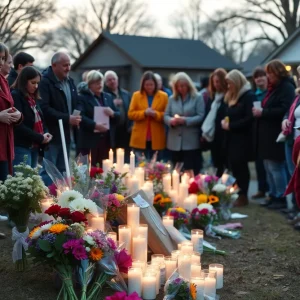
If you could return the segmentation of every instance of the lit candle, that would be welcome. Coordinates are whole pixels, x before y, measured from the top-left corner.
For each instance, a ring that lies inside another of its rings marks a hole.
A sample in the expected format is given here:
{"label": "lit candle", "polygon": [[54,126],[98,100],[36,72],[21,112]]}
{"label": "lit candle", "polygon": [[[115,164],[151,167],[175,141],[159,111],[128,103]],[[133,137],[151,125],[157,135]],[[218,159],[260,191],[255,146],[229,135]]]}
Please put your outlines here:
{"label": "lit candle", "polygon": [[119,228],[119,244],[124,244],[124,248],[129,252],[127,253],[131,253],[131,228],[128,226],[124,225],[120,225]]}
{"label": "lit candle", "polygon": [[201,254],[197,252],[193,252],[192,257],[192,263],[199,264],[197,263],[201,263]]}
{"label": "lit candle", "polygon": [[189,255],[193,254],[193,244],[191,242],[187,241],[186,241],[182,243],[181,248],[181,252],[185,254],[191,254]]}
{"label": "lit candle", "polygon": [[174,203],[172,204],[177,204],[178,202],[178,190],[173,190],[175,189],[169,191],[169,197],[170,197],[172,202]]}
{"label": "lit candle", "polygon": [[144,272],[146,265],[147,264],[143,261],[133,259],[132,263],[132,267],[136,268],[140,268],[142,271],[143,272]]}
{"label": "lit candle", "polygon": [[196,299],[197,300],[204,300],[204,284],[205,280],[203,276],[202,278],[201,276],[199,277],[195,277],[191,278],[191,280],[190,282],[196,285],[197,294]]}
{"label": "lit candle", "polygon": [[55,218],[45,213],[46,210],[53,204],[55,203],[53,202],[52,198],[46,198],[48,199],[44,199],[41,203],[42,217],[42,222],[49,221],[55,220],[53,219]]}
{"label": "lit candle", "polygon": [[109,159],[112,165],[114,162],[114,153],[112,149],[110,149],[109,154]]}
{"label": "lit candle", "polygon": [[181,183],[187,184],[188,186],[189,182],[189,175],[186,173],[184,173],[181,178]]}
{"label": "lit candle", "polygon": [[173,190],[175,190],[178,194],[179,188],[180,179],[179,174],[175,169],[172,174],[172,182]]}
{"label": "lit candle", "polygon": [[170,193],[169,192],[171,189],[171,175],[169,174],[164,176],[163,177],[163,189],[166,193]]}
{"label": "lit candle", "polygon": [[191,268],[191,277],[197,277],[201,276],[201,265],[199,262],[198,264],[192,263]]}
{"label": "lit candle", "polygon": [[100,230],[104,232],[104,215],[99,215],[96,217],[92,217],[91,219],[91,223],[90,225],[93,230]]}
{"label": "lit candle", "polygon": [[174,250],[171,252],[171,256],[172,258],[177,260],[179,255],[181,254],[181,251],[179,250]]}
{"label": "lit candle", "polygon": [[144,237],[140,236],[135,236],[137,237],[133,237],[132,242],[132,258],[138,260],[147,262],[147,241]]}
{"label": "lit candle", "polygon": [[204,294],[210,297],[215,297],[216,293],[216,271],[214,271],[204,270],[205,275],[204,290]]}
{"label": "lit candle", "polygon": [[180,276],[187,280],[190,280],[191,272],[191,255],[186,255],[186,254],[182,256],[181,256],[179,260],[178,261],[178,269]]}
{"label": "lit candle", "polygon": [[123,166],[122,173],[127,175],[125,176],[124,176],[122,180],[123,184],[127,185],[125,184],[127,183],[130,176],[130,169],[128,164],[124,164]]}
{"label": "lit candle", "polygon": [[132,237],[136,235],[138,232],[139,227],[140,223],[140,207],[138,206],[134,203],[131,203],[127,205],[127,225],[131,227],[132,233]]}
{"label": "lit candle", "polygon": [[182,243],[181,243],[177,244],[178,251],[179,249],[181,252],[182,244]]}
{"label": "lit candle", "polygon": [[130,154],[130,169],[131,175],[133,175],[135,170],[135,155],[133,151],[131,151]]}
{"label": "lit candle", "polygon": [[144,168],[138,167],[140,168],[136,168],[135,170],[135,174],[139,181],[139,185],[141,188],[144,184],[145,175],[145,171]]}
{"label": "lit candle", "polygon": [[189,188],[188,184],[184,183],[180,183],[179,188],[179,193],[178,204],[181,208],[183,206],[184,198],[185,200],[188,196],[188,188]]}
{"label": "lit candle", "polygon": [[160,294],[159,293],[160,287],[160,277],[161,275],[160,270],[160,266],[157,264],[151,264],[151,261],[149,265],[149,262],[147,268],[146,272],[149,271],[154,272],[156,276],[156,295]]}
{"label": "lit candle", "polygon": [[152,259],[151,264],[151,265],[155,265],[159,267],[160,273],[160,286],[164,286],[166,282],[166,269],[164,260],[164,256],[163,259],[163,260],[156,259]]}
{"label": "lit candle", "polygon": [[122,173],[129,173],[130,172],[130,168],[129,164],[124,164],[123,166]]}
{"label": "lit candle", "polygon": [[107,234],[109,238],[110,238],[116,242],[117,242],[117,233],[115,232],[108,232],[108,234]]}
{"label": "lit candle", "polygon": [[172,216],[163,216],[163,225],[166,226],[174,226],[174,217]]}
{"label": "lit candle", "polygon": [[142,281],[142,298],[145,300],[152,300],[156,299],[156,273],[151,271],[147,271],[144,275]]}
{"label": "lit candle", "polygon": [[166,275],[166,276],[167,281],[176,269],[177,265],[177,258],[173,258],[172,256],[168,256],[166,257],[165,258]]}
{"label": "lit candle", "polygon": [[130,180],[130,193],[132,194],[138,191],[139,189],[139,180],[136,175],[133,175]]}
{"label": "lit candle", "polygon": [[183,208],[184,208],[190,212],[197,207],[197,195],[193,194],[189,195],[188,197],[184,199],[183,204]]}
{"label": "lit candle", "polygon": [[203,252],[203,232],[202,230],[194,229],[191,232],[191,240],[193,244],[193,247],[194,251],[199,252],[201,255]]}
{"label": "lit candle", "polygon": [[124,149],[119,148],[118,150],[117,148],[117,166],[116,170],[119,172],[122,172],[124,164]]}
{"label": "lit candle", "polygon": [[138,228],[138,235],[145,238],[148,245],[148,225],[146,224],[140,224]]}
{"label": "lit candle", "polygon": [[223,265],[219,264],[210,264],[209,267],[209,271],[215,271],[217,272],[216,276],[217,274],[216,288],[218,289],[222,289],[223,287],[223,269],[224,269]]}
{"label": "lit candle", "polygon": [[131,294],[135,292],[137,293],[139,297],[142,295],[142,270],[139,268],[130,268],[128,271],[128,294]]}
{"label": "lit candle", "polygon": [[112,162],[108,159],[102,161],[102,166],[104,175],[106,175],[111,168],[112,163],[110,163]]}

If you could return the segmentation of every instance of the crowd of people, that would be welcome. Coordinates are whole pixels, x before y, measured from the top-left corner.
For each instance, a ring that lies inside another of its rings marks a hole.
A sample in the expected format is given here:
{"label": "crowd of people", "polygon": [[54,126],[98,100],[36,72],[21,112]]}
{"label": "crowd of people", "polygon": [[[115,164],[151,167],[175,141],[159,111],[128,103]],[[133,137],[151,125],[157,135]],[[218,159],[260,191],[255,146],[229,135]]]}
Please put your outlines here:
{"label": "crowd of people", "polygon": [[[221,176],[225,170],[229,170],[236,179],[239,190],[239,197],[236,202],[236,206],[248,205],[248,192],[250,180],[249,161],[255,161],[259,192],[251,197],[255,199],[265,198],[261,205],[273,209],[287,209],[287,203],[285,193],[290,177],[295,178],[298,153],[294,144],[300,133],[300,98],[296,93],[296,84],[283,63],[277,60],[271,61],[263,68],[259,67],[254,70],[252,85],[239,70],[226,71],[220,68],[214,71],[209,78],[202,79],[202,91],[198,91],[190,77],[185,72],[179,72],[172,79],[170,89],[163,85],[161,76],[150,71],[145,72],[142,77],[139,90],[131,94],[119,86],[118,76],[112,69],[103,75],[99,70],[91,70],[83,73],[83,81],[76,86],[69,74],[71,67],[70,57],[66,53],[58,52],[53,55],[50,66],[41,73],[33,66],[34,58],[25,52],[21,52],[12,57],[4,44],[0,43],[0,180],[4,181],[8,174],[13,174],[13,167],[27,158],[27,163],[33,167],[37,165],[39,157],[43,156],[54,164],[61,173],[65,172],[58,119],[63,121],[67,150],[69,154],[73,144],[77,154],[90,155],[92,165],[101,164],[103,160],[108,158],[109,149],[125,148],[125,161],[129,162],[130,151],[134,151],[137,157],[144,155],[149,161],[156,152],[159,160],[170,160],[173,164],[182,163],[184,170],[198,174],[202,168],[202,152],[210,151],[212,164],[216,170],[216,175]],[[289,216],[296,228],[300,226],[298,217],[297,193],[292,186],[294,207]],[[95,107],[103,107],[103,111],[109,121],[109,125],[94,120]],[[51,185],[51,180],[43,167],[41,175],[46,185]]]}

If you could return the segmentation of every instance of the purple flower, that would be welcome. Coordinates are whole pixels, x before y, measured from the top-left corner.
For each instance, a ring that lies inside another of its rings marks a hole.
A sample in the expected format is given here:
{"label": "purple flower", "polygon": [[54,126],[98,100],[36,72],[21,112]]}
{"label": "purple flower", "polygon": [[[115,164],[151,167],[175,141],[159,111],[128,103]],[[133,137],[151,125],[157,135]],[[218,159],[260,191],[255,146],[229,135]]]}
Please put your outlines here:
{"label": "purple flower", "polygon": [[182,283],[182,279],[180,278],[176,278],[174,281],[175,284],[181,284]]}
{"label": "purple flower", "polygon": [[63,246],[64,250],[65,248],[64,253],[67,254],[73,251],[73,249],[74,249],[84,244],[84,241],[81,239],[77,240],[79,239],[74,239],[70,240],[63,244]]}
{"label": "purple flower", "polygon": [[118,190],[116,184],[115,186],[114,182],[111,188],[111,192],[112,194],[117,193]]}
{"label": "purple flower", "polygon": [[73,248],[72,253],[74,255],[75,259],[79,260],[83,260],[88,258],[87,255],[85,248],[81,245],[76,246],[78,247]]}

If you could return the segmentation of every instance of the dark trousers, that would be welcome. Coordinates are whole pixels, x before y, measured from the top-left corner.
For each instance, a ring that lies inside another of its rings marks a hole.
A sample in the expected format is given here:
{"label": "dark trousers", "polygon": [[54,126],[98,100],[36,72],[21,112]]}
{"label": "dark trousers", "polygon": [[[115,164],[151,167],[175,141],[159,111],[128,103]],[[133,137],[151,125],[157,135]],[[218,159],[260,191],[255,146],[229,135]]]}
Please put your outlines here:
{"label": "dark trousers", "polygon": [[9,170],[8,161],[0,161],[0,181],[4,182],[9,174]]}
{"label": "dark trousers", "polygon": [[217,177],[221,177],[223,174],[225,170],[226,166],[226,160],[222,150],[213,143],[212,142],[211,151],[211,155],[214,168],[217,169],[216,175]]}
{"label": "dark trousers", "polygon": [[237,183],[240,190],[239,194],[247,196],[248,194],[249,185],[250,179],[250,173],[247,161],[231,161],[230,164],[230,168],[234,177],[236,178]]}
{"label": "dark trousers", "polygon": [[267,181],[267,177],[263,161],[262,159],[257,159],[255,163],[256,171],[257,175],[258,187],[258,191],[265,193],[268,192],[269,189]]}
{"label": "dark trousers", "polygon": [[202,165],[202,154],[199,148],[195,150],[188,150],[176,151],[172,151],[172,161],[174,168],[177,163],[183,163],[183,167],[184,171],[193,170],[195,176],[198,175],[201,169]]}

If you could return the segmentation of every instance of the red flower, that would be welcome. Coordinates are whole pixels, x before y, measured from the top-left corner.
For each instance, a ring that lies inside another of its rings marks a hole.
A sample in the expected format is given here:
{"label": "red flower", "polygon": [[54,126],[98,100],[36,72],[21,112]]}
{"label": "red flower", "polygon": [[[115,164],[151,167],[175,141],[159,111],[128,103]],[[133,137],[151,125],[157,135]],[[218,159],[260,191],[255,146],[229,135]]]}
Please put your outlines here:
{"label": "red flower", "polygon": [[123,249],[119,252],[115,253],[115,258],[120,272],[128,274],[128,270],[132,265],[132,259],[130,255],[128,255],[125,249]]}
{"label": "red flower", "polygon": [[70,219],[71,213],[69,208],[61,208],[58,213],[59,214],[57,215],[63,219]]}
{"label": "red flower", "polygon": [[90,176],[91,178],[95,178],[97,176],[95,175],[101,174],[103,173],[103,169],[98,167],[92,167],[90,171]]}
{"label": "red flower", "polygon": [[87,220],[84,214],[78,211],[74,211],[76,212],[71,213],[70,217],[73,222],[78,222],[78,223],[87,221]]}
{"label": "red flower", "polygon": [[57,195],[57,190],[56,192],[57,188],[56,185],[53,183],[52,185],[48,186],[49,191],[52,196],[56,197]]}
{"label": "red flower", "polygon": [[209,214],[209,210],[205,208],[199,211],[199,213],[203,215],[205,215]]}
{"label": "red flower", "polygon": [[47,214],[51,216],[58,215],[59,212],[61,208],[61,206],[54,204],[56,205],[52,205],[44,212]]}
{"label": "red flower", "polygon": [[192,194],[197,194],[199,192],[199,188],[197,183],[194,181],[190,184],[189,189],[189,193]]}

